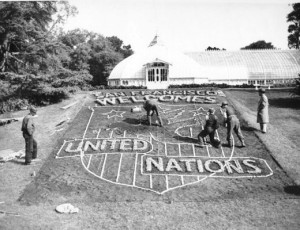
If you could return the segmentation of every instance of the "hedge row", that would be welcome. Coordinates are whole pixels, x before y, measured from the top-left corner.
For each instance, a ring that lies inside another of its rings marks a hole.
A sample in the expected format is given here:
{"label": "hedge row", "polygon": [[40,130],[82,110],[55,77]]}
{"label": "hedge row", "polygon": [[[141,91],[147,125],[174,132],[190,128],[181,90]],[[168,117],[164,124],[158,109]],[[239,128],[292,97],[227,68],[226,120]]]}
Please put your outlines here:
{"label": "hedge row", "polygon": [[[169,88],[205,88],[209,87],[216,88],[255,88],[255,86],[253,85],[244,84],[240,85],[235,85],[221,84],[211,83],[209,84],[190,84],[174,85],[170,85]],[[271,88],[279,88],[290,87],[294,87],[295,85],[295,83],[281,83],[279,84],[275,84],[271,85]]]}
{"label": "hedge row", "polygon": [[[98,86],[92,86],[92,76],[86,71],[78,71],[62,70],[58,72],[46,75],[39,76],[31,75],[20,75],[12,73],[0,73],[0,114],[6,112],[20,110],[31,104],[40,106],[59,102],[64,99],[68,98],[71,94],[81,90],[102,90],[109,89],[107,90],[118,89],[148,89],[144,86],[106,86],[102,85]],[[211,84],[193,84],[171,85],[168,88],[244,88],[254,88],[255,86],[246,84],[238,85],[234,85],[210,83]],[[287,84],[276,84],[271,87],[290,87],[296,85],[288,82]]]}
{"label": "hedge row", "polygon": [[[255,86],[253,85],[244,84],[240,85],[234,85],[222,84],[211,83],[207,84],[191,84],[173,85],[169,85],[168,89],[169,88],[194,88],[255,88]],[[143,86],[108,86],[101,85],[91,88],[94,90],[100,90],[119,89],[147,89],[147,87]],[[291,83],[284,83],[280,84],[274,84],[271,86],[272,88],[291,87],[295,86],[295,84]]]}
{"label": "hedge row", "polygon": [[101,85],[97,86],[94,86],[93,89],[96,90],[103,90],[108,89],[106,90],[113,89],[147,89],[147,87],[143,86],[108,86]]}
{"label": "hedge row", "polygon": [[91,85],[92,80],[92,76],[85,71],[79,72],[75,72],[67,70],[62,70],[62,71],[47,75],[40,76],[30,75],[20,75],[12,73],[0,73],[0,114],[6,112],[19,110],[25,108],[30,104],[40,106],[59,102],[64,99],[68,98],[71,94],[81,90],[89,90],[93,89]]}
{"label": "hedge row", "polygon": [[214,83],[210,83],[206,84],[190,84],[174,85],[170,85],[169,88],[209,88],[207,87],[216,88],[253,88],[256,86],[246,84],[238,85],[219,84]]}

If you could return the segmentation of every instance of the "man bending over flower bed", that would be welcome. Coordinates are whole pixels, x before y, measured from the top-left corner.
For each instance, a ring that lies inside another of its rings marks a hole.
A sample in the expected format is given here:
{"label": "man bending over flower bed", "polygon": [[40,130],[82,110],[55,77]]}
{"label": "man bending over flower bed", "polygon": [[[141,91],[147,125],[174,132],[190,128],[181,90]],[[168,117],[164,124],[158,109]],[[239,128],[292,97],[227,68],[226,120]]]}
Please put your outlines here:
{"label": "man bending over flower bed", "polygon": [[147,117],[150,127],[151,125],[151,117],[149,116],[153,116],[154,112],[155,112],[159,121],[161,127],[163,126],[162,119],[160,118],[157,106],[157,101],[156,101],[152,99],[148,100],[145,101],[147,102],[145,102],[143,107],[146,111],[147,113]]}

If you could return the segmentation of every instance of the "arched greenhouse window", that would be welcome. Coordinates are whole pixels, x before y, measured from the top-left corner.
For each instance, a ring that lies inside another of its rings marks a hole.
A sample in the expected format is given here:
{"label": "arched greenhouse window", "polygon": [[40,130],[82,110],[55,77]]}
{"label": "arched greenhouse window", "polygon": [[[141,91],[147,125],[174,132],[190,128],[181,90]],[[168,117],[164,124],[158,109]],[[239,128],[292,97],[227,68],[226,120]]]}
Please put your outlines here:
{"label": "arched greenhouse window", "polygon": [[168,81],[169,65],[168,63],[160,62],[154,62],[146,64],[147,81],[150,82],[161,82]]}

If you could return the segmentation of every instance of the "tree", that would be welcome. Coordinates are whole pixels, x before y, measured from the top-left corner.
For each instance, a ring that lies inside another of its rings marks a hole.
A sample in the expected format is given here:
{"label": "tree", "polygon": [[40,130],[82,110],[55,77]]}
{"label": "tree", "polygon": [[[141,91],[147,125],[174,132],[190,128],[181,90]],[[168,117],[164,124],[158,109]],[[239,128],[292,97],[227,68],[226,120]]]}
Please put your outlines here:
{"label": "tree", "polygon": [[210,51],[214,50],[212,51],[216,50],[220,51],[218,50],[226,51],[226,49],[222,48],[222,49],[215,47],[210,47],[210,46],[204,51]]}
{"label": "tree", "polygon": [[115,36],[111,36],[113,37],[106,37],[111,44],[115,51],[118,52],[121,50],[123,42],[122,40]]}
{"label": "tree", "polygon": [[89,66],[88,62],[91,57],[91,53],[92,51],[90,45],[88,42],[91,36],[95,36],[92,33],[85,30],[84,30],[77,29],[66,32],[62,32],[62,30],[58,36],[58,40],[63,44],[68,47],[69,53],[69,57],[70,57],[69,61],[64,63],[64,68],[69,68],[76,71],[83,70],[89,70]]}
{"label": "tree", "polygon": [[298,77],[299,78],[295,79],[295,86],[292,93],[294,96],[300,96],[300,74],[299,72]]}
{"label": "tree", "polygon": [[91,49],[89,45],[85,43],[81,43],[76,46],[75,47],[70,53],[70,59],[71,57],[68,67],[72,70],[78,71],[83,70],[89,70],[90,68],[88,63],[91,57]]}
{"label": "tree", "polygon": [[132,49],[131,50],[131,45],[126,45],[128,46],[124,45],[122,48],[122,49],[121,53],[125,56],[123,57],[126,58],[130,56],[134,53]]}
{"label": "tree", "polygon": [[106,37],[111,44],[115,51],[119,53],[123,54],[124,58],[126,58],[131,55],[133,54],[133,52],[130,45],[123,45],[123,41],[117,37],[115,36],[111,36],[113,37]]}
{"label": "tree", "polygon": [[[47,66],[57,67],[59,60],[58,55],[64,52],[61,47],[53,38],[52,30],[54,30],[57,24],[63,22],[68,15],[75,13],[75,8],[71,7],[67,2],[43,1],[39,2],[31,1],[24,1],[20,2],[0,2],[0,72],[8,71],[19,72],[20,63],[25,71],[36,71],[37,69],[43,71],[49,67]],[[65,12],[65,14],[60,14],[60,10]],[[54,16],[56,16],[56,20],[53,20]]]}
{"label": "tree", "polygon": [[287,22],[291,23],[288,27],[288,31],[290,34],[288,37],[288,45],[290,49],[292,48],[299,49],[300,45],[300,3],[293,3],[295,4],[291,4],[293,8],[293,11],[288,14],[287,17]]}
{"label": "tree", "polygon": [[89,37],[89,32],[85,30],[75,29],[70,31],[65,32],[61,31],[58,36],[58,39],[67,46],[71,48],[76,48],[73,46],[76,46],[81,43],[86,43]]}
{"label": "tree", "polygon": [[107,83],[107,79],[110,73],[116,64],[117,65],[124,58],[122,54],[115,51],[114,48],[109,40],[100,35],[94,37],[97,39],[92,39],[88,42],[91,46],[92,53],[91,54],[91,59],[89,60],[90,72],[92,76],[93,74],[94,80],[94,84],[97,85],[102,84],[106,85]]}
{"label": "tree", "polygon": [[133,53],[130,45],[126,46],[123,46],[123,41],[115,36],[109,37],[105,37],[99,34],[91,32],[84,30],[74,29],[76,30],[69,31],[65,33],[61,32],[58,37],[59,40],[70,49],[70,61],[66,66],[72,70],[78,71],[81,70],[88,70],[93,77],[93,83],[96,85],[103,84],[107,84],[107,79],[110,73],[116,64],[117,64],[123,59],[129,56]]}
{"label": "tree", "polygon": [[259,40],[259,41],[252,43],[249,45],[242,48],[240,49],[242,50],[246,50],[261,49],[276,49],[272,44],[271,42],[267,43],[267,42],[263,40]]}

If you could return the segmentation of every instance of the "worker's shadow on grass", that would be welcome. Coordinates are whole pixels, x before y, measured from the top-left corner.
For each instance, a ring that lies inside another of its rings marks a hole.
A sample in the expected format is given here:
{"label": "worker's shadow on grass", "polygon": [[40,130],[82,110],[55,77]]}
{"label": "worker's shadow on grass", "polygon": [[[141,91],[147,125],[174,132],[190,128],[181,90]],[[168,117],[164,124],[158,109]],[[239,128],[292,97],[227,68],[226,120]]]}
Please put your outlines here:
{"label": "worker's shadow on grass", "polygon": [[145,121],[141,119],[131,118],[126,118],[122,121],[128,124],[134,125],[145,124]]}
{"label": "worker's shadow on grass", "polygon": [[[227,148],[234,148],[231,146],[227,143],[221,143],[221,146]],[[236,148],[240,148],[238,149],[246,148],[240,145],[236,144],[233,146]]]}
{"label": "worker's shadow on grass", "polygon": [[25,159],[23,158],[19,158],[21,159],[13,159],[8,162],[10,162],[15,164],[24,165],[25,163]]}
{"label": "worker's shadow on grass", "polygon": [[247,126],[241,126],[241,130],[244,131],[259,131],[259,129],[253,127]]}
{"label": "worker's shadow on grass", "polygon": [[292,186],[288,186],[284,187],[284,190],[286,193],[295,195],[300,196],[300,186],[298,185],[294,185]]}
{"label": "worker's shadow on grass", "polygon": [[241,120],[240,125],[242,131],[258,131],[260,130],[256,128],[249,125],[245,120]]}
{"label": "worker's shadow on grass", "polygon": [[189,137],[175,136],[172,137],[178,141],[180,141],[188,143],[199,144],[197,139]]}
{"label": "worker's shadow on grass", "polygon": [[285,108],[300,109],[300,97],[292,97],[290,98],[283,98],[269,99],[269,104],[274,107],[281,108]]}
{"label": "worker's shadow on grass", "polygon": [[222,147],[231,148],[231,145],[230,147],[228,143],[221,143],[221,145]]}
{"label": "worker's shadow on grass", "polygon": [[[148,120],[145,118],[126,118],[122,121],[124,122],[131,125],[138,125],[149,126]],[[159,126],[159,124],[152,120],[152,122],[151,126]]]}

